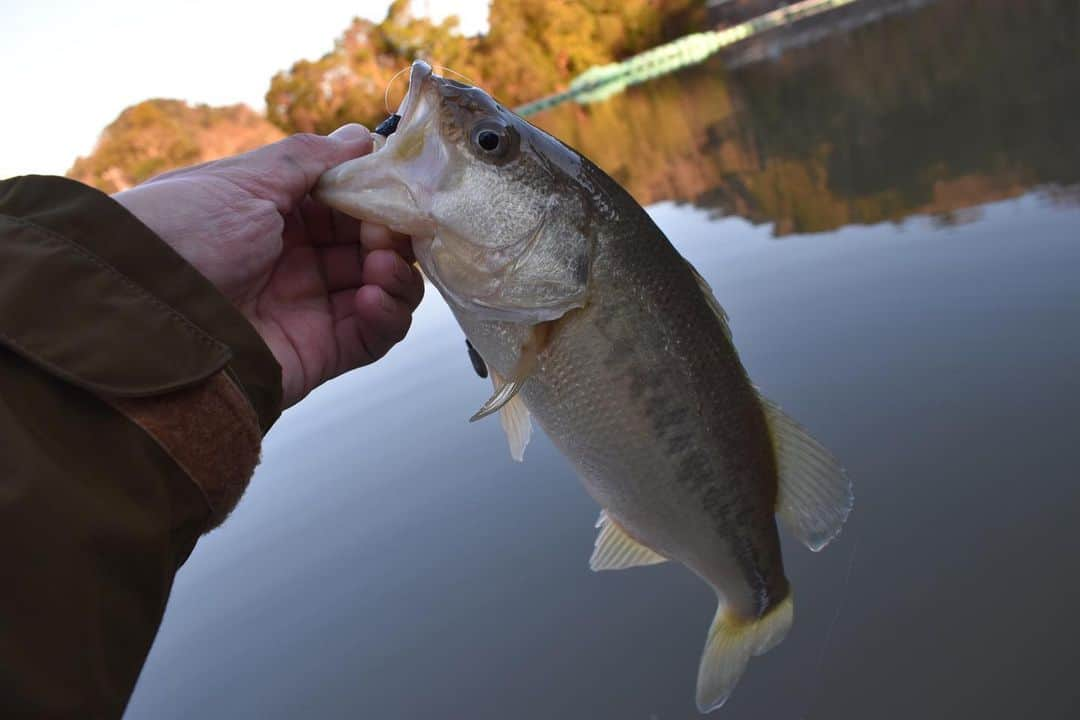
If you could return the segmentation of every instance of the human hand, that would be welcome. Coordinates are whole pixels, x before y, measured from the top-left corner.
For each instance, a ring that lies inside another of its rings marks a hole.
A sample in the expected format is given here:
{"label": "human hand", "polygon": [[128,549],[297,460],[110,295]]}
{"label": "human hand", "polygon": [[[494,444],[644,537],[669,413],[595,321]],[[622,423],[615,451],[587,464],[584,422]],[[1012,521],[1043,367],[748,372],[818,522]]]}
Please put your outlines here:
{"label": "human hand", "polygon": [[245,154],[170,172],[113,196],[204,275],[248,318],[281,364],[285,407],[295,404],[319,384],[349,370],[376,361],[405,336],[423,292],[423,279],[414,267],[410,239],[377,224],[364,223],[334,211],[311,198],[308,193],[325,170],[371,151],[370,133],[360,125],[347,125],[329,136],[297,135]]}

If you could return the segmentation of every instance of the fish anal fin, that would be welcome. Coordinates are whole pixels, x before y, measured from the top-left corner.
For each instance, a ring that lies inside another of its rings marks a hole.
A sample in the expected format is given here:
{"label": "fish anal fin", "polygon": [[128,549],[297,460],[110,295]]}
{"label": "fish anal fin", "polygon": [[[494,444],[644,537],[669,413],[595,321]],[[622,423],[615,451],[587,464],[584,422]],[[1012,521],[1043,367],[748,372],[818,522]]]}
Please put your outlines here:
{"label": "fish anal fin", "polygon": [[626,569],[630,567],[645,566],[665,562],[667,558],[633,539],[603,510],[595,526],[600,529],[594,545],[594,550],[589,562],[590,569],[594,571]]}
{"label": "fish anal fin", "polygon": [[804,429],[772,402],[762,397],[762,403],[773,441],[779,480],[777,513],[787,530],[813,551],[820,551],[839,534],[853,507],[854,499],[852,484],[834,457]]}
{"label": "fish anal fin", "polygon": [[[511,456],[515,461],[522,462],[524,452],[531,438],[532,427],[530,413],[521,395],[515,395],[505,404],[499,410],[501,424],[507,436]],[[497,392],[505,382],[496,371],[490,370],[491,378]]]}
{"label": "fish anal fin", "polygon": [[751,657],[763,654],[777,645],[784,639],[793,622],[793,599],[790,595],[759,619],[741,619],[721,602],[709,630],[699,669],[697,688],[697,704],[700,711],[706,713],[718,709],[727,701],[742,675]]}

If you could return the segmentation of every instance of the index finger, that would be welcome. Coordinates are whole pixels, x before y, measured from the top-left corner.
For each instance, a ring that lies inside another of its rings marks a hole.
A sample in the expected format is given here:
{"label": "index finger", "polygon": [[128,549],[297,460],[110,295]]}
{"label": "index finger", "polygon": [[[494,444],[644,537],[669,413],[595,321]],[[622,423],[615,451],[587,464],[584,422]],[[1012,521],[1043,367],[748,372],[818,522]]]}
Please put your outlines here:
{"label": "index finger", "polygon": [[387,249],[395,252],[399,255],[408,263],[414,262],[415,258],[410,237],[393,231],[383,225],[369,222],[363,222],[360,229],[360,241],[364,251],[369,252],[373,250]]}

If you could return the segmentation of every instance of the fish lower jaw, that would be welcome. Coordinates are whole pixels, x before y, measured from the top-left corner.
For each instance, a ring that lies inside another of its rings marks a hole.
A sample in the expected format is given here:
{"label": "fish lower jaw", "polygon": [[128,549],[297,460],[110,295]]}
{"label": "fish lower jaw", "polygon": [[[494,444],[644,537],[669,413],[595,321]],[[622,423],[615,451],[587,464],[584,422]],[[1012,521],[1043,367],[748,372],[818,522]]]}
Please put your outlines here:
{"label": "fish lower jaw", "polygon": [[363,221],[382,224],[397,232],[417,238],[434,237],[437,227],[428,202],[422,202],[432,196],[423,188],[413,188],[396,168],[380,161],[376,154],[368,154],[328,170],[320,179],[313,193],[314,197],[324,204],[345,214]]}

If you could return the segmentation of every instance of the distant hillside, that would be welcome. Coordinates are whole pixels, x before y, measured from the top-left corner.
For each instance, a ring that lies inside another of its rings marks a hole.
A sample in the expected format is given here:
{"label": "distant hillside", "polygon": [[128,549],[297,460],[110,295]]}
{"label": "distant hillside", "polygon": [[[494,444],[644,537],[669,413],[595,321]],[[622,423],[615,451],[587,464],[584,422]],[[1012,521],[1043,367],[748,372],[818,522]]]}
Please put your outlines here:
{"label": "distant hillside", "polygon": [[240,104],[225,107],[193,106],[179,100],[151,99],[127,108],[103,132],[90,156],[79,158],[68,172],[68,176],[111,193],[128,188],[166,170],[198,163],[246,151],[281,138],[285,134],[251,108]]}

